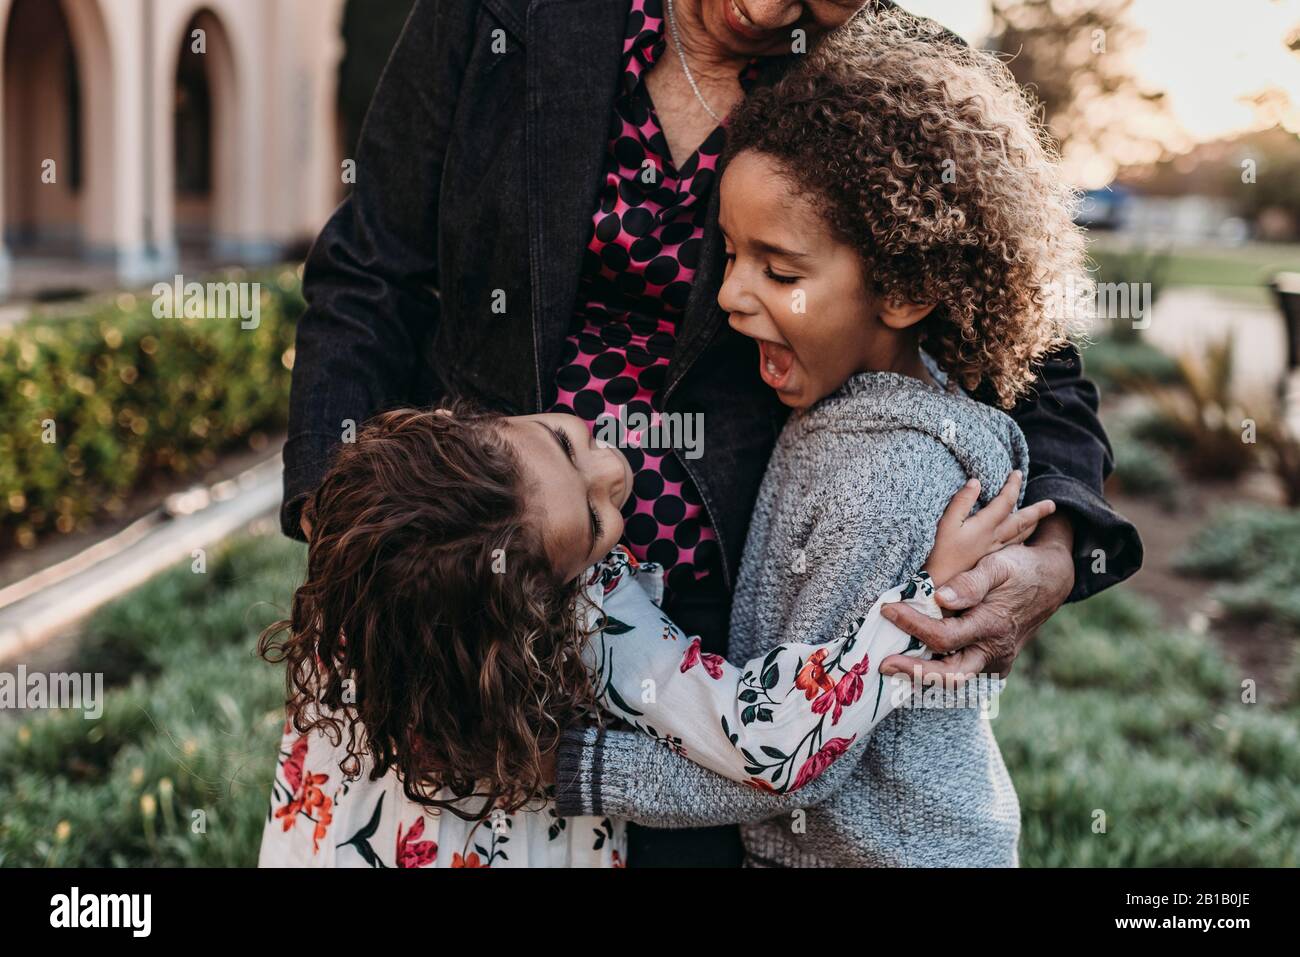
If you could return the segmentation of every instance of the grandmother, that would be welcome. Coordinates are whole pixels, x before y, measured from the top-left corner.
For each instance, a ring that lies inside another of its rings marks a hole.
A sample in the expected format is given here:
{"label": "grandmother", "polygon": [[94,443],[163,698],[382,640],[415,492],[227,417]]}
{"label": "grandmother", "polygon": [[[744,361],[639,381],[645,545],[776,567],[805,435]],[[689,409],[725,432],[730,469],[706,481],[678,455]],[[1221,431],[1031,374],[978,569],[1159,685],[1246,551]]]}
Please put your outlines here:
{"label": "grandmother", "polygon": [[[725,653],[732,586],[760,479],[786,412],[758,375],[756,346],[729,328],[716,300],[724,268],[716,186],[727,112],[753,88],[772,82],[824,33],[890,4],[857,0],[417,0],[376,91],[356,153],[356,186],[325,227],[306,262],[305,291],[309,307],[298,328],[282,516],[285,533],[302,537],[301,508],[346,429],[389,407],[427,405],[454,393],[505,413],[571,412],[587,420],[703,414],[704,442],[691,453],[646,444],[624,448],[637,477],[625,513],[628,548],[668,569],[667,612],[711,652]],[[1112,467],[1111,454],[1078,353],[1069,347],[1047,361],[1034,394],[1012,412],[1028,439],[1032,461],[1025,502],[1053,498],[1058,510],[1028,543],[999,552],[953,582],[955,618],[905,618],[899,623],[946,656],[926,665],[934,671],[1006,673],[1033,632],[1065,601],[1083,598],[1131,575],[1142,561],[1138,534],[1103,500],[1102,484]],[[734,864],[741,856],[735,827],[673,832],[632,827],[629,858],[633,866]]]}

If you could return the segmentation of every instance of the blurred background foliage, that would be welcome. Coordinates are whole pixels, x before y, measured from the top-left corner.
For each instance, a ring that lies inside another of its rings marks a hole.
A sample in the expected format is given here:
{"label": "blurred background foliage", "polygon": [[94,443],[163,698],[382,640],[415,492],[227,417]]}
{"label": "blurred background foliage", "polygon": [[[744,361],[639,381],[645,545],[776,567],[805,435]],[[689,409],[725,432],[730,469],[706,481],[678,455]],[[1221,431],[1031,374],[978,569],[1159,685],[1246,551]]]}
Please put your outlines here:
{"label": "blurred background foliage", "polygon": [[84,312],[38,311],[12,328],[0,330],[0,421],[31,425],[0,431],[0,553],[13,546],[31,547],[42,533],[88,530],[94,520],[121,513],[129,496],[151,481],[181,479],[216,463],[219,456],[239,446],[258,448],[286,424],[296,322],[304,307],[297,270],[287,268],[256,274],[229,272],[210,277],[217,281],[260,282],[260,314],[257,328],[243,329],[239,318],[156,318],[153,297],[128,293],[87,305]]}

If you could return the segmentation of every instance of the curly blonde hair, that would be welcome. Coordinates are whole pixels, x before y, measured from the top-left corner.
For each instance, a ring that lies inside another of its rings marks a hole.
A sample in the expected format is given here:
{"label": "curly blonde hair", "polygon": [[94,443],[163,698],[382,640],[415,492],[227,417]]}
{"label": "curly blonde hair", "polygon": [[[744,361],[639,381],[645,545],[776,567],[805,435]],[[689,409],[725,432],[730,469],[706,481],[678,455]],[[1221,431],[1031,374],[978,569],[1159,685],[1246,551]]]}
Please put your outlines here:
{"label": "curly blonde hair", "polygon": [[773,86],[754,90],[728,119],[727,159],[750,149],[775,160],[792,186],[815,202],[839,239],[859,250],[877,295],[902,301],[938,304],[920,327],[922,346],[967,390],[985,382],[1005,408],[1027,391],[1043,358],[1080,330],[1071,317],[1086,319],[1092,289],[1085,270],[1085,240],[1072,218],[1078,196],[1062,179],[1056,154],[1032,104],[1004,64],[991,54],[968,48],[937,25],[898,11],[864,12],[830,35]]}
{"label": "curly blonde hair", "polygon": [[[372,781],[394,767],[410,800],[477,820],[499,806],[510,812],[544,796],[543,754],[554,748],[563,729],[594,708],[594,696],[580,653],[586,634],[580,609],[581,582],[559,579],[547,559],[538,530],[528,520],[521,463],[502,431],[501,418],[454,402],[442,411],[395,410],[376,416],[358,434],[354,444],[343,445],[305,510],[312,527],[306,581],[295,593],[290,617],[263,632],[258,651],[269,661],[287,663],[288,718],[299,733],[317,731],[346,744],[342,772],[355,780],[367,766]],[[477,810],[464,808],[468,798],[483,799]]]}

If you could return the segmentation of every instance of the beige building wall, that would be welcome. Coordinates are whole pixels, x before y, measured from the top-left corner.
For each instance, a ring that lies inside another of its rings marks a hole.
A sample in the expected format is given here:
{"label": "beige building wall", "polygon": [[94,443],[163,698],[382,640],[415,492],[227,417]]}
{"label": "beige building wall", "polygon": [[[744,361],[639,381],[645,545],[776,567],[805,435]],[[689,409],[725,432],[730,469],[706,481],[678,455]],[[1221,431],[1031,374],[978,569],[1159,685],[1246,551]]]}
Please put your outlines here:
{"label": "beige building wall", "polygon": [[[0,0],[0,216],[11,251],[0,241],[0,293],[5,286],[11,253],[75,249],[80,257],[113,262],[123,283],[138,283],[173,272],[181,256],[178,235],[204,244],[213,258],[253,263],[275,258],[286,245],[312,238],[337,203],[340,178],[335,109],[343,0]],[[199,60],[210,95],[210,193],[177,197],[175,159],[177,71],[185,47]],[[70,132],[67,57],[75,57],[80,96],[81,182],[74,191],[67,160]],[[56,182],[42,182],[43,160],[56,159]]]}

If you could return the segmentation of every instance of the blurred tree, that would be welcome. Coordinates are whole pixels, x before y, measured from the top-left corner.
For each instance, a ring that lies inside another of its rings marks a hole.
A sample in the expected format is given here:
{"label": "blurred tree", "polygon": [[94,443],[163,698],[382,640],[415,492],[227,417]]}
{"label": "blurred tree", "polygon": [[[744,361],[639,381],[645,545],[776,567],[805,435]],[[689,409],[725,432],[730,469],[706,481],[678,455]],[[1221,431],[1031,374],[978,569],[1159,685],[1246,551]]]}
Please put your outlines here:
{"label": "blurred tree", "polygon": [[1144,90],[1133,71],[1132,56],[1142,37],[1128,19],[1132,0],[993,0],[993,22],[985,47],[1007,55],[1009,68],[1020,83],[1033,93],[1042,105],[1043,117],[1067,157],[1070,152],[1092,154],[1120,164],[1154,159],[1163,149],[1171,118],[1162,92]]}
{"label": "blurred tree", "polygon": [[1138,188],[1146,195],[1170,197],[1193,195],[1217,197],[1231,201],[1235,213],[1253,222],[1258,239],[1293,240],[1300,234],[1300,136],[1280,126],[1274,126],[1199,144],[1185,153],[1165,158],[1158,163],[1137,165],[1120,170],[1119,181]]}
{"label": "blurred tree", "polygon": [[338,103],[345,149],[350,156],[359,137],[364,117],[383,69],[415,0],[348,0],[344,13],[342,29],[345,51],[340,67]]}
{"label": "blurred tree", "polygon": [[[1294,240],[1300,237],[1300,104],[1294,103],[1288,91],[1279,87],[1264,87],[1240,98],[1254,107],[1259,128],[1200,143],[1185,151],[1164,157],[1159,162],[1136,164],[1121,171],[1120,181],[1139,188],[1146,195],[1171,197],[1195,194],[1230,199],[1237,214],[1251,220],[1256,238],[1271,240]],[[1300,24],[1280,39],[1286,48],[1300,55]]]}
{"label": "blurred tree", "polygon": [[1300,221],[1300,136],[1277,126],[1243,135],[1238,139],[1222,174],[1225,190],[1237,205],[1241,213],[1253,221],[1262,239],[1295,239]]}

